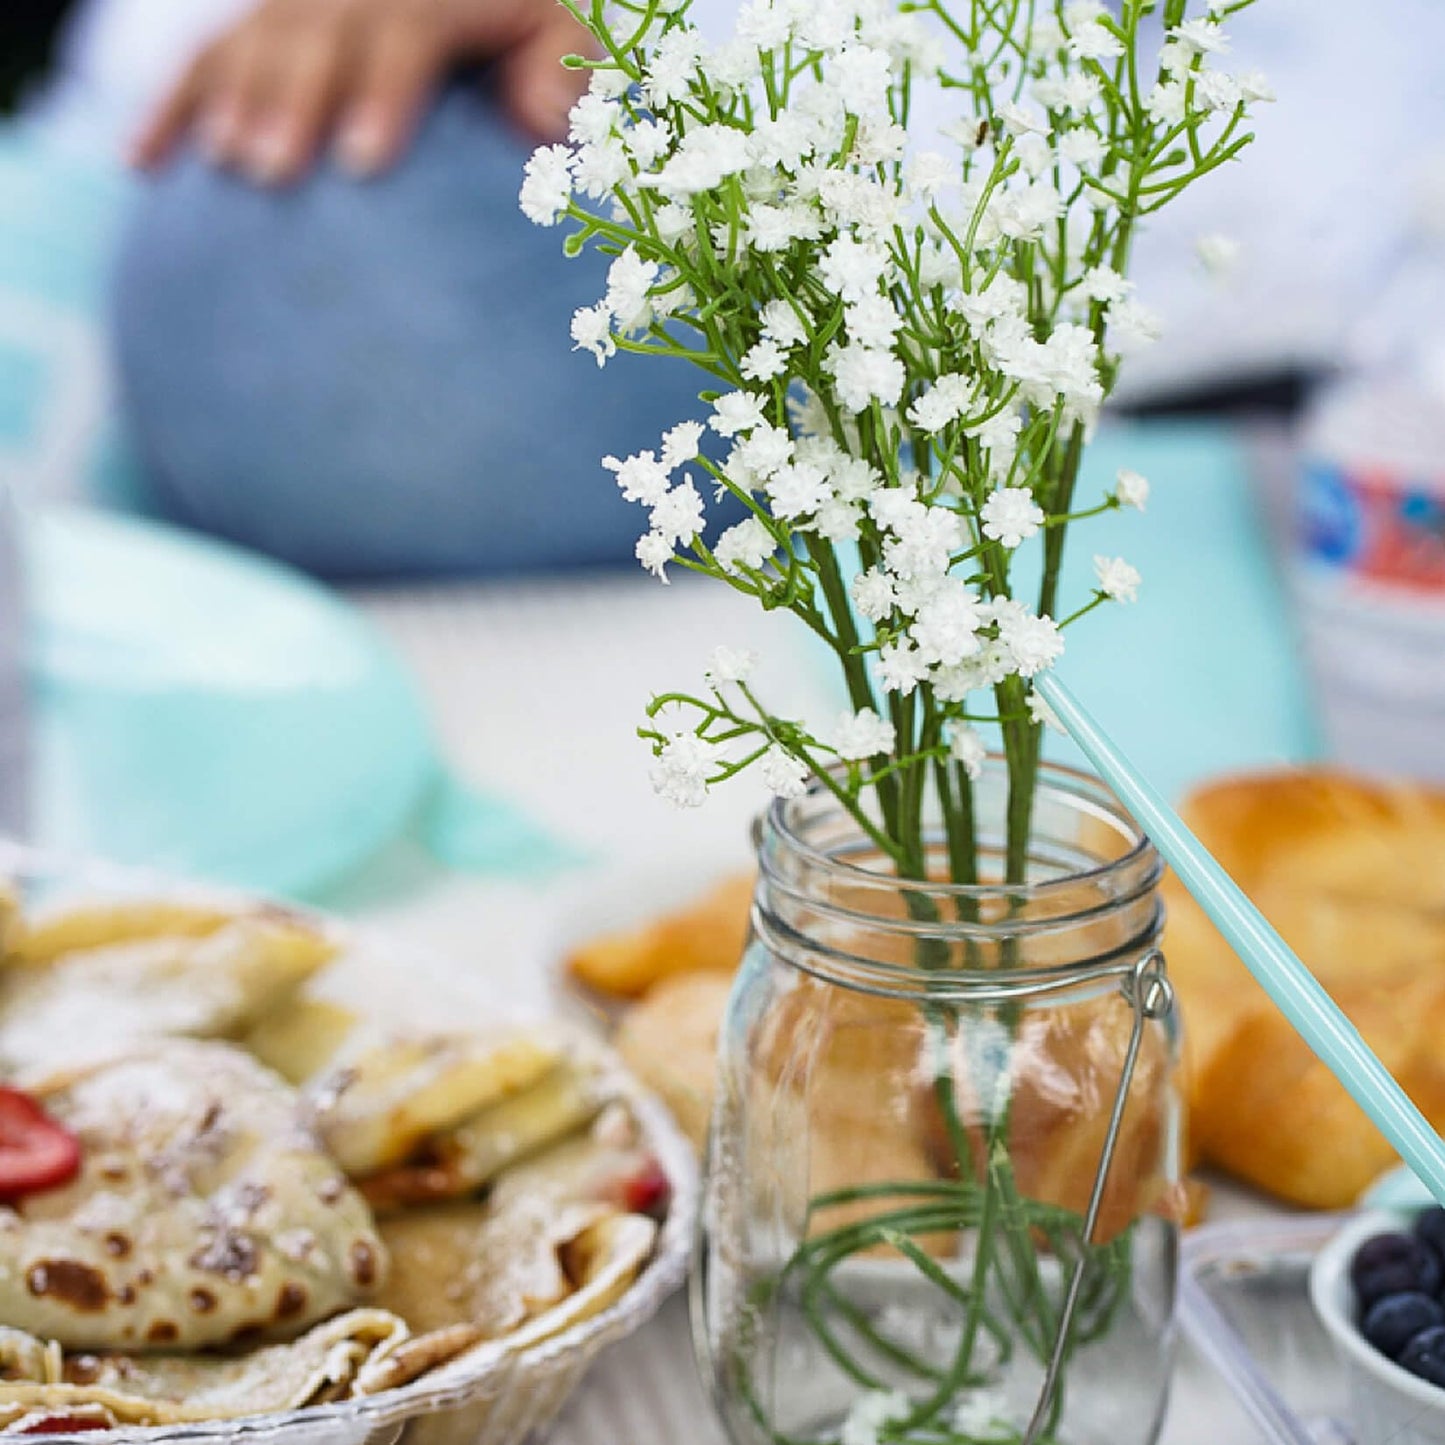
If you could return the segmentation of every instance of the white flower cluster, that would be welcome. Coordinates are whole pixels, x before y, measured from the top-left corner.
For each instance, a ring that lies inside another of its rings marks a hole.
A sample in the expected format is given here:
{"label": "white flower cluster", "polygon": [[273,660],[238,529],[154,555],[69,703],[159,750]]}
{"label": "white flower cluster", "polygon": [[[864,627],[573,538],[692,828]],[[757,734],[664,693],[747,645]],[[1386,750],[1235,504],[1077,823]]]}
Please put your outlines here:
{"label": "white flower cluster", "polygon": [[881,1445],[880,1431],[887,1425],[907,1418],[912,1410],[912,1402],[901,1391],[867,1391],[856,1398],[844,1422],[839,1435],[839,1445]]}
{"label": "white flower cluster", "polygon": [[[1230,46],[1219,17],[1248,5],[1209,0],[1171,26],[1153,63],[1141,54],[1140,7],[1068,0],[997,9],[967,28],[895,0],[742,0],[732,37],[710,44],[688,18],[688,0],[615,0],[606,13],[575,9],[583,23],[612,25],[565,144],[541,147],[526,166],[521,209],[543,226],[569,219],[613,255],[604,296],[573,316],[572,343],[604,365],[621,346],[691,357],[724,383],[704,424],[681,423],[653,449],[604,461],[626,498],[648,509],[637,558],[660,579],[678,557],[773,605],[825,609],[811,625],[840,641],[859,626],[878,708],[852,713],[823,747],[851,766],[881,757],[943,756],[970,777],[982,768],[983,738],[969,723],[971,695],[992,689],[1009,721],[1033,728],[1045,718],[1029,681],[1057,660],[1064,646],[1050,580],[1032,607],[1010,585],[1012,555],[1028,544],[1042,549],[1051,579],[1061,550],[1048,539],[1073,520],[1077,460],[1125,355],[1157,338],[1160,324],[1125,276],[1131,232],[1144,216],[1239,150],[1249,105],[1271,97],[1262,77],[1219,67]],[[729,762],[698,735],[655,736],[658,788],[689,804]],[[773,790],[789,796],[807,777],[801,743],[775,738],[760,719],[757,757]],[[1140,574],[1121,558],[1097,556],[1094,602],[1136,600]],[[925,747],[879,714],[922,688],[936,727]],[[959,113],[934,138],[909,133],[914,95],[928,91],[954,99]],[[701,475],[742,515],[708,542]],[[1126,469],[1098,510],[1147,505],[1148,482]],[[838,548],[855,549],[862,563],[820,602],[818,587]],[[1228,266],[1230,243],[1211,235],[1200,252],[1216,270]],[[714,663],[708,685],[732,685],[736,665]]]}

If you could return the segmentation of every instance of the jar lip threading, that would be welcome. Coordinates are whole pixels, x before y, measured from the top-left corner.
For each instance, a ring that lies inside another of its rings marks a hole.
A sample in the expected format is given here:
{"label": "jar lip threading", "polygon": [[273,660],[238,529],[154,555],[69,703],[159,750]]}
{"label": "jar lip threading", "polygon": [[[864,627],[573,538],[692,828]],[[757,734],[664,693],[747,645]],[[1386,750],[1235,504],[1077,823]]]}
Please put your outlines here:
{"label": "jar lip threading", "polygon": [[[1132,843],[1123,854],[1057,877],[1022,883],[991,882],[974,884],[935,880],[912,880],[860,866],[814,845],[802,836],[791,818],[799,803],[823,801],[837,805],[830,792],[815,778],[802,799],[775,798],[759,822],[759,844],[769,831],[786,843],[788,850],[825,876],[853,887],[870,886],[956,899],[990,899],[1006,896],[1027,901],[1055,896],[1065,891],[1101,882],[1151,858],[1162,874],[1162,865],[1149,838],[1099,777],[1084,770],[1053,762],[1039,763],[1040,792],[1052,791],[1077,804],[1080,809],[1115,829],[1121,837],[1132,837]],[[983,766],[997,773],[1007,767],[1001,754],[988,753]]]}

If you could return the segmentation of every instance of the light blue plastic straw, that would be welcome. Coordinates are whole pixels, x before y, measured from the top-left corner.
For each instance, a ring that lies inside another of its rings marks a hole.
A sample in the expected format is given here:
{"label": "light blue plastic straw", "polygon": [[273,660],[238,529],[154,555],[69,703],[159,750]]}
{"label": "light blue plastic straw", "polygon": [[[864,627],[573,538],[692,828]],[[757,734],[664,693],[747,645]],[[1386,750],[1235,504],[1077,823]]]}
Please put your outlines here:
{"label": "light blue plastic straw", "polygon": [[1439,1202],[1445,1205],[1445,1144],[1354,1027],[1292,950],[1156,791],[1139,774],[1056,677],[1039,677],[1034,684],[1071,736],[1136,819],[1156,847],[1289,1022],[1347,1090]]}

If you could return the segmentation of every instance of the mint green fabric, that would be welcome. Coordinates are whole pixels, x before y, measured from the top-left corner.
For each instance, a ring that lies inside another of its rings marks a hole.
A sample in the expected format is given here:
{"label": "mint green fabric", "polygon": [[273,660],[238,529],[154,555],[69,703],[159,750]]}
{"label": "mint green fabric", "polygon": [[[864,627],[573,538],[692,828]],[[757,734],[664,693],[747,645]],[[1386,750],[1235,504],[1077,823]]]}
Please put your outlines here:
{"label": "mint green fabric", "polygon": [[509,802],[469,791],[447,776],[436,758],[425,711],[410,675],[364,617],[332,592],[280,565],[160,525],[79,510],[51,509],[28,515],[22,526],[34,735],[33,838],[37,843],[290,896],[310,895],[346,876],[381,846],[414,824],[443,861],[481,870],[540,873],[570,856]]}
{"label": "mint green fabric", "polygon": [[[1086,599],[1095,585],[1093,555],[1121,555],[1140,569],[1144,578],[1137,604],[1104,606],[1070,629],[1058,674],[1151,782],[1167,796],[1177,797],[1190,785],[1220,773],[1312,758],[1318,751],[1306,678],[1282,578],[1270,550],[1245,451],[1230,429],[1211,423],[1149,423],[1102,430],[1088,453],[1075,506],[1093,506],[1112,485],[1118,468],[1126,466],[1148,477],[1153,487],[1145,514],[1125,510],[1079,524],[1070,540],[1060,603],[1068,611]],[[1071,743],[1051,735],[1047,750],[1062,762],[1081,762]]]}

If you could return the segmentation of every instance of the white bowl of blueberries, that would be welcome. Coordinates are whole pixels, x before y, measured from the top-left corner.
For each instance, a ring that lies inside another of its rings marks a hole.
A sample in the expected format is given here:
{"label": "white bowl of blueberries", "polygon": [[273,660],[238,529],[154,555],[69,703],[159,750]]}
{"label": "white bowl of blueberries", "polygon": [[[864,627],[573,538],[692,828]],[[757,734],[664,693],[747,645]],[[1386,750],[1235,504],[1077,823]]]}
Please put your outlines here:
{"label": "white bowl of blueberries", "polygon": [[1316,1314],[1331,1337],[1347,1374],[1352,1418],[1359,1445],[1445,1445],[1445,1210],[1433,1205],[1409,1217],[1372,1211],[1352,1219],[1315,1258],[1310,1277],[1310,1292]]}

